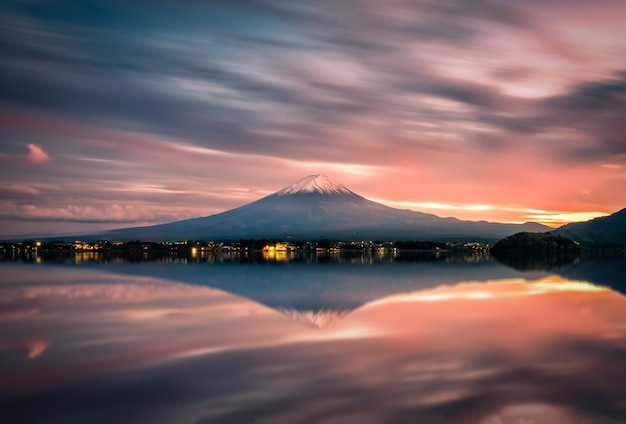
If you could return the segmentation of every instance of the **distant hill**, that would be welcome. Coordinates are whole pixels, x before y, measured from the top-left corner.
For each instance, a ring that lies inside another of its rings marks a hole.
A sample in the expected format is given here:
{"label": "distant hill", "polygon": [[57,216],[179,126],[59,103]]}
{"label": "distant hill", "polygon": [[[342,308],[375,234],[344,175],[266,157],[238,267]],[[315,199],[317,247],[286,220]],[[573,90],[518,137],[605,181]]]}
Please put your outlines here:
{"label": "distant hill", "polygon": [[626,208],[605,217],[597,218],[589,221],[569,224],[563,226],[553,231],[553,234],[560,235],[585,244],[598,245],[615,245],[626,246]]}
{"label": "distant hill", "polygon": [[499,241],[492,247],[491,252],[497,260],[507,265],[520,270],[549,270],[570,263],[576,259],[580,253],[580,247],[573,241],[562,236],[549,233],[541,233],[521,232],[505,238]]}
{"label": "distant hill", "polygon": [[148,241],[179,240],[193,239],[198,240],[231,240],[245,238],[317,239],[322,238],[349,240],[391,239],[396,240],[435,240],[439,241],[458,240],[495,241],[514,233],[522,231],[548,232],[549,227],[536,223],[516,224],[465,221],[454,218],[442,218],[432,214],[392,208],[369,200],[322,175],[312,175],[299,180],[294,184],[252,203],[215,215],[159,225],[115,230],[98,234],[82,235],[83,238],[101,238],[120,241],[137,239]]}
{"label": "distant hill", "polygon": [[491,251],[495,253],[509,253],[507,252],[530,254],[542,254],[579,249],[573,241],[563,236],[549,233],[520,232],[499,241],[492,247]]}

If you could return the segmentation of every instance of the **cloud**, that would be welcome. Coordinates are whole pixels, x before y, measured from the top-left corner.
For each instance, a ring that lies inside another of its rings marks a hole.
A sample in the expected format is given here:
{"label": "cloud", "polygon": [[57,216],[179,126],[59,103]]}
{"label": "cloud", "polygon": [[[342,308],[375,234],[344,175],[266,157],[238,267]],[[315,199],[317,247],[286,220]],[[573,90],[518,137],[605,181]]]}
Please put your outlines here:
{"label": "cloud", "polygon": [[[59,25],[56,14],[36,21],[23,12],[4,24],[13,30],[1,47],[12,60],[0,68],[3,80],[2,99],[15,106],[45,109],[57,115],[98,125],[119,126],[180,138],[199,147],[222,151],[278,154],[291,158],[305,156],[323,161],[341,154],[340,163],[356,151],[345,137],[338,137],[338,130],[373,138],[379,134],[368,134],[367,125],[377,119],[387,130],[375,147],[406,136],[399,125],[410,114],[423,121],[439,120],[444,123],[478,119],[503,131],[533,132],[535,121],[516,110],[519,100],[506,94],[489,80],[471,77],[491,67],[473,62],[467,51],[490,53],[492,32],[511,30],[541,34],[544,29],[528,9],[493,1],[468,2],[453,0],[445,2],[398,2],[349,1],[347,5],[330,3],[323,8],[283,1],[255,1],[243,6],[217,2],[207,25],[214,30],[208,35],[191,30],[183,31],[150,33],[146,30],[122,30],[113,36],[81,22],[102,21],[70,11],[66,15],[76,26]],[[463,114],[453,116],[410,97],[410,93],[455,100],[471,107]],[[208,8],[196,2],[184,2],[179,6],[165,3],[162,7],[175,10],[193,21],[197,12]],[[220,25],[220,15],[236,13],[240,19],[227,29]],[[112,14],[132,17],[117,2],[109,4]],[[218,44],[223,46],[226,56],[204,54]],[[34,62],[49,70],[43,74],[28,67]],[[371,159],[377,148],[370,148],[358,153]],[[467,63],[460,70],[454,61],[458,59]],[[537,73],[533,64],[525,64],[529,71]],[[459,137],[472,137],[466,130]]]}
{"label": "cloud", "polygon": [[[17,19],[15,23],[6,23],[14,29],[4,46],[12,62],[0,68],[0,74],[6,82],[1,95],[7,102],[26,107],[42,108],[86,122],[125,122],[143,130],[182,137],[203,147],[240,152],[280,152],[286,156],[303,155],[321,157],[330,145],[346,154],[352,149],[334,135],[334,129],[342,127],[358,128],[360,122],[376,115],[388,120],[390,129],[400,117],[380,110],[391,106],[399,112],[415,110],[415,105],[398,96],[407,86],[419,93],[428,93],[481,107],[503,107],[496,88],[440,76],[431,67],[442,59],[432,43],[454,49],[468,43],[484,31],[479,23],[486,21],[524,28],[527,18],[512,6],[483,1],[469,7],[462,0],[441,4],[425,1],[409,4],[394,2],[382,6],[376,2],[351,1],[349,5],[327,4],[329,9],[283,2],[256,1],[245,7],[219,4],[215,20],[226,10],[235,11],[252,23],[250,31],[236,25],[226,32],[217,22],[209,21],[217,27],[209,39],[193,32],[189,34],[196,44],[161,34],[152,35],[123,31],[113,38],[80,23],[75,13],[67,13],[78,24],[70,29],[54,21]],[[216,42],[224,44],[229,60],[221,60],[203,53]],[[253,130],[269,128],[276,133],[282,130],[291,135],[288,147],[277,138]],[[45,67],[54,63],[54,68],[45,73],[24,72],[26,65],[33,62]],[[255,27],[278,23],[289,29],[288,36],[276,30],[257,32]],[[424,46],[424,53],[412,60],[414,42]],[[185,13],[200,6],[192,2],[181,7]],[[276,45],[272,40],[289,40],[289,45]],[[381,55],[363,55],[363,50],[378,51]],[[114,1],[110,6],[115,13],[121,13]],[[107,69],[107,79],[101,79],[101,69]],[[262,36],[267,42],[259,46],[258,41]]]}
{"label": "cloud", "polygon": [[148,208],[131,205],[126,206],[117,204],[105,205],[101,207],[69,205],[62,207],[44,207],[31,204],[23,205],[6,204],[0,204],[0,218],[8,218],[23,221],[73,222],[80,223],[160,223],[173,221],[192,217],[183,212],[175,213],[157,213]]}
{"label": "cloud", "polygon": [[626,154],[626,141],[624,137],[626,130],[626,122],[623,117],[626,109],[626,70],[618,73],[612,78],[590,81],[577,85],[570,91],[562,95],[548,99],[544,105],[544,109],[549,119],[547,125],[562,127],[576,131],[585,137],[585,143],[574,147],[571,151],[574,156],[582,160],[602,158],[610,161],[612,156]]}
{"label": "cloud", "polygon": [[0,154],[0,161],[14,161],[20,162],[25,161],[32,165],[42,165],[48,163],[51,159],[49,155],[40,147],[32,143],[27,145],[29,153],[25,155],[9,154]]}
{"label": "cloud", "polygon": [[26,157],[26,160],[30,163],[36,165],[40,164],[44,164],[50,161],[49,155],[44,152],[40,147],[33,144],[28,144],[29,153]]}
{"label": "cloud", "polygon": [[41,192],[38,190],[29,186],[22,185],[16,184],[10,185],[0,185],[0,197],[5,198],[31,198],[35,196],[41,195]]}

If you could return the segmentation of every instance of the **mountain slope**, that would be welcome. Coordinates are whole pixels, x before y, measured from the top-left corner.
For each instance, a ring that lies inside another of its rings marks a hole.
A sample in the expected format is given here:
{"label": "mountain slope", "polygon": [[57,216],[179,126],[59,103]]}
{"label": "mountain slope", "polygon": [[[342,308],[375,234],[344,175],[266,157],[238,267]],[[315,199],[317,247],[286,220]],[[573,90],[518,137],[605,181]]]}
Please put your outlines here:
{"label": "mountain slope", "polygon": [[549,227],[531,223],[521,225],[463,221],[453,218],[442,218],[432,214],[392,208],[366,199],[322,175],[312,175],[299,180],[294,184],[252,203],[215,215],[153,226],[116,230],[96,235],[104,238],[120,240],[142,239],[147,240],[202,239],[277,238],[311,239],[319,238],[354,239],[392,239],[396,240],[423,239],[449,240],[456,239],[478,239],[494,241],[519,231],[548,231]]}
{"label": "mountain slope", "polygon": [[626,245],[626,208],[608,216],[594,219],[589,221],[569,224],[563,226],[553,231],[554,234],[560,235],[582,243],[595,244],[611,244]]}

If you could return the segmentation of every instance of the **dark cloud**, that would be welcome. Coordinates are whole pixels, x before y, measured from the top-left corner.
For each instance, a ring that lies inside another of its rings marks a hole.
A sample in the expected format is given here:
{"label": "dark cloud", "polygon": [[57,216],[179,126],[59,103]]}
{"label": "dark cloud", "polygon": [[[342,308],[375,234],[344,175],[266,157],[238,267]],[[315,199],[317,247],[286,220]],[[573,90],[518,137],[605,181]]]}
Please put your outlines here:
{"label": "dark cloud", "polygon": [[457,81],[430,76],[430,79],[422,82],[416,89],[420,92],[435,95],[435,96],[449,99],[475,106],[484,107],[492,110],[497,109],[506,105],[506,96],[500,93],[493,87],[466,81]]}
{"label": "dark cloud", "polygon": [[[306,133],[322,139],[326,132],[323,127],[347,123],[366,112],[374,112],[372,104],[385,104],[384,95],[372,91],[365,97],[352,87],[341,91],[340,85],[307,74],[307,70],[288,62],[296,59],[299,44],[308,44],[313,54],[336,50],[343,55],[342,46],[373,52],[377,50],[384,55],[402,51],[401,43],[417,37],[422,42],[434,39],[441,43],[461,42],[480,30],[467,23],[466,15],[520,26],[519,15],[510,7],[487,2],[469,7],[463,2],[455,1],[443,4],[424,1],[413,4],[394,3],[382,8],[374,1],[328,7],[280,2],[255,1],[242,6],[217,5],[219,13],[238,13],[239,18],[229,31],[217,24],[213,29],[189,32],[199,43],[170,43],[151,36],[153,19],[113,33],[108,26],[119,13],[126,19],[138,19],[136,8],[96,2],[77,10],[60,7],[53,10],[33,5],[13,11],[15,23],[8,25],[0,50],[8,60],[0,70],[4,82],[1,97],[8,106],[43,110],[105,125],[113,122],[186,138],[195,142],[231,150],[262,151],[275,150],[273,141],[256,134],[253,140],[244,127],[269,121],[276,127],[290,124],[277,122],[273,117],[287,107],[299,117],[297,124],[304,142]],[[418,82],[418,90],[479,106],[496,106],[494,89],[432,78]],[[280,28],[263,37],[247,33],[242,24],[250,20],[263,29],[269,20],[292,28],[302,26],[285,40]],[[163,90],[171,82],[170,77],[210,83],[216,92],[188,91],[178,88]],[[381,74],[383,84],[372,88],[383,89],[389,68],[372,58],[347,55],[346,60],[360,62]],[[414,85],[421,73],[403,72],[401,66],[393,73],[400,76],[403,85]],[[258,69],[254,59],[268,56],[283,62],[280,67],[265,63]],[[191,2],[177,11],[184,14],[199,8],[207,12],[201,3]],[[266,105],[266,111],[240,108],[242,103]],[[221,52],[231,59],[227,68],[220,60]],[[271,82],[263,72],[275,72],[278,79]],[[254,12],[262,12],[259,19],[253,17]],[[371,36],[363,37],[365,27]]]}
{"label": "dark cloud", "polygon": [[[573,87],[566,93],[542,99],[522,100],[496,94],[492,91],[481,92],[479,86],[470,84],[467,89],[443,91],[442,95],[449,94],[452,99],[489,107],[475,114],[479,121],[493,126],[510,133],[515,133],[529,136],[542,134],[549,135],[554,131],[566,130],[581,141],[572,140],[566,136],[556,137],[554,146],[546,146],[548,154],[553,147],[555,151],[549,154],[568,160],[592,161],[603,160],[608,161],[626,153],[626,141],[623,136],[626,131],[626,121],[622,118],[626,112],[626,79],[621,72],[614,78],[587,82]],[[526,143],[542,143],[541,139],[527,139]],[[508,138],[503,134],[502,139]]]}
{"label": "dark cloud", "polygon": [[565,128],[575,131],[586,138],[587,143],[583,145],[573,146],[565,151],[580,159],[585,160],[603,159],[608,160],[617,155],[626,154],[626,121],[624,117],[626,113],[626,77],[623,72],[618,74],[615,78],[589,82],[575,86],[570,92],[548,99],[542,104],[540,109],[545,115],[545,126]]}
{"label": "dark cloud", "polygon": [[[384,117],[392,127],[399,118],[389,110],[408,107],[393,97],[405,90],[446,98],[489,111],[500,111],[515,102],[496,88],[467,80],[457,80],[436,75],[427,61],[417,64],[401,56],[414,43],[461,47],[484,33],[480,23],[490,22],[522,29],[535,29],[532,18],[514,6],[492,1],[468,2],[453,0],[442,2],[425,1],[388,3],[358,1],[334,5],[260,1],[246,2],[245,6],[220,2],[211,5],[216,16],[208,20],[206,28],[190,26],[186,35],[192,42],[177,37],[182,28],[166,26],[154,37],[154,30],[159,21],[152,13],[140,21],[142,7],[126,7],[116,3],[91,2],[79,9],[53,8],[35,4],[11,8],[5,20],[6,35],[0,44],[0,52],[8,59],[0,69],[3,84],[0,94],[5,106],[35,109],[105,126],[114,125],[180,137],[197,144],[225,150],[296,155],[309,150],[316,156],[336,140],[328,140],[333,129],[349,125],[370,114]],[[332,80],[337,76],[299,65],[302,47],[323,58],[331,52],[347,64],[371,71],[373,79],[367,83],[356,78],[347,83]],[[210,12],[205,3],[191,1],[177,5],[163,3],[164,10],[187,18],[191,25]],[[485,113],[486,122],[514,132],[530,132],[528,119],[500,118],[496,114]],[[269,126],[299,134],[289,144],[298,148],[286,150],[283,141],[257,133],[251,134],[248,129]],[[229,17],[233,24],[225,28],[217,19]],[[292,115],[289,120],[276,119],[287,110]]]}

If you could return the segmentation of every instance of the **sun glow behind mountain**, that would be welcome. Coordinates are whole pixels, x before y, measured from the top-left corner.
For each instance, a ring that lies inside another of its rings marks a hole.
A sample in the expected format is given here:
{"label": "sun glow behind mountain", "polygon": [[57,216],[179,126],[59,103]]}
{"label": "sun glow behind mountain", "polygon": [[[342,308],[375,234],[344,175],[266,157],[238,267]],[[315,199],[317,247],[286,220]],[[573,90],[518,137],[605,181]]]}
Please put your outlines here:
{"label": "sun glow behind mountain", "polygon": [[[467,219],[484,220],[486,215],[502,216],[494,221],[515,224],[522,224],[526,222],[536,222],[551,227],[556,228],[567,223],[585,221],[609,215],[608,213],[600,212],[567,212],[532,209],[520,207],[478,204],[454,204],[427,202],[393,201],[375,198],[367,199],[395,208],[401,208],[416,211],[426,210],[440,216]],[[343,185],[322,174],[314,174],[305,177],[275,193],[277,195],[314,193],[339,195],[344,194],[356,194]],[[513,215],[518,219],[508,219]],[[520,217],[525,218],[520,221]]]}
{"label": "sun glow behind mountain", "polygon": [[527,222],[534,222],[555,228],[570,223],[585,221],[609,215],[609,213],[596,211],[586,212],[571,212],[540,210],[514,206],[475,204],[455,204],[428,202],[394,201],[376,198],[369,198],[375,201],[392,207],[409,209],[417,211],[426,210],[441,216],[453,216],[461,219],[478,220],[486,219],[504,223],[521,224]]}

